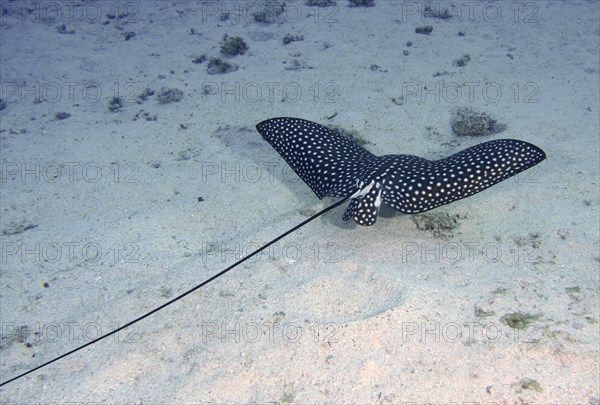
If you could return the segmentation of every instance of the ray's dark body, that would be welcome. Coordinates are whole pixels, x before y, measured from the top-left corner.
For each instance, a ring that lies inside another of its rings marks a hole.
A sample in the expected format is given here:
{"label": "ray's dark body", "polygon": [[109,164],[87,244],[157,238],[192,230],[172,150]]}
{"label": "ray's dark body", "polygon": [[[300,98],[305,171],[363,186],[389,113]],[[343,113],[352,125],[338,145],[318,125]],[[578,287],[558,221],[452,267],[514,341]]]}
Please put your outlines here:
{"label": "ray's dark body", "polygon": [[472,195],[534,166],[546,158],[545,153],[535,145],[515,139],[502,139],[481,143],[443,159],[433,161],[410,155],[394,155],[376,156],[347,138],[319,124],[298,118],[281,117],[262,121],[257,126],[257,130],[278,152],[320,199],[326,196],[344,197],[351,196],[351,202],[343,217],[345,221],[352,217],[361,225],[374,225],[382,201],[403,213],[420,213]]}

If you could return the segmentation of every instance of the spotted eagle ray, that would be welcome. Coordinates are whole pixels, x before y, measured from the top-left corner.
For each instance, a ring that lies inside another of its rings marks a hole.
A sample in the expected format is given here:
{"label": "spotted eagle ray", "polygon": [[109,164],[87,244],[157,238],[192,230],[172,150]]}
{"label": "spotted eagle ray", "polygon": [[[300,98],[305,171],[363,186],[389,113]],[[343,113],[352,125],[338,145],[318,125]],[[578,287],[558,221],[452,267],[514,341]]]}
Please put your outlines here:
{"label": "spotted eagle ray", "polygon": [[258,131],[320,199],[327,196],[350,198],[350,203],[342,217],[346,221],[352,217],[357,224],[368,226],[375,224],[382,201],[402,213],[413,214],[424,212],[480,192],[541,162],[546,156],[543,150],[533,144],[513,139],[498,139],[479,144],[442,159],[433,161],[411,155],[392,155],[376,156],[351,140],[320,124],[298,118],[280,117],[261,121],[256,127]]}

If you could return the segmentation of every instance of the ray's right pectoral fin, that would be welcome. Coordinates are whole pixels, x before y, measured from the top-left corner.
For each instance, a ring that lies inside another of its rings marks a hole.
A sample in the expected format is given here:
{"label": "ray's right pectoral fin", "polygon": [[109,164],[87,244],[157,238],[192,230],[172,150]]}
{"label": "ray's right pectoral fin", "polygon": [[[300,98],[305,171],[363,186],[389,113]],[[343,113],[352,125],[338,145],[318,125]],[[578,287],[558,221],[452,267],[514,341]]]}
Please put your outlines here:
{"label": "ray's right pectoral fin", "polygon": [[351,201],[342,218],[346,221],[352,217],[357,224],[367,226],[373,225],[376,221],[382,201],[381,197],[382,187],[381,183],[375,183],[373,180],[371,183],[357,192]]}

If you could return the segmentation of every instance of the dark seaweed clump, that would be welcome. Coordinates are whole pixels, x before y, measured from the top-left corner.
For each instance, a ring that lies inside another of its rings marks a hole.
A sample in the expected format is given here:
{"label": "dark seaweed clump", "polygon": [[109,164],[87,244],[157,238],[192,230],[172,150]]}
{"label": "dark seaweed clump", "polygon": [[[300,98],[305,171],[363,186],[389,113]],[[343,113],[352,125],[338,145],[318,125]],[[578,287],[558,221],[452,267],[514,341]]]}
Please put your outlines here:
{"label": "dark seaweed clump", "polygon": [[430,6],[425,6],[423,13],[424,18],[429,18],[440,19],[444,20],[452,18],[454,16],[448,11],[447,7],[442,11],[435,9]]}
{"label": "dark seaweed clump", "polygon": [[372,7],[375,5],[374,0],[349,0],[349,6],[352,7]]}
{"label": "dark seaweed clump", "polygon": [[432,233],[435,238],[448,239],[452,237],[456,228],[459,226],[458,219],[461,218],[457,215],[451,216],[447,213],[443,212],[439,213],[427,213],[411,216],[411,219],[420,231],[428,231]]}
{"label": "dark seaweed clump", "polygon": [[306,6],[317,7],[321,7],[325,8],[326,7],[335,6],[337,3],[333,0],[306,0],[305,4]]}
{"label": "dark seaweed clump", "polygon": [[347,130],[339,126],[334,126],[333,125],[332,130],[341,135],[349,139],[355,143],[359,145],[363,146],[369,143],[366,139],[361,136],[357,130]]}
{"label": "dark seaweed clump", "polygon": [[64,24],[62,24],[58,26],[57,25],[56,29],[58,33],[63,34],[75,34],[75,30],[73,29],[71,30],[67,29],[66,25]]}
{"label": "dark seaweed clump", "polygon": [[207,59],[206,55],[202,54],[202,55],[195,57],[192,59],[192,63],[196,64],[200,64],[206,61]]}
{"label": "dark seaweed clump", "polygon": [[304,39],[305,38],[301,35],[293,35],[288,33],[288,34],[285,35],[282,41],[284,45],[287,45],[292,42],[299,41],[303,41]]}
{"label": "dark seaweed clump", "polygon": [[475,137],[491,135],[504,131],[506,129],[506,125],[498,122],[497,120],[482,112],[476,111],[468,107],[464,107],[458,109],[451,123],[452,129],[458,136],[468,136]]}
{"label": "dark seaweed clump", "polygon": [[430,25],[426,25],[428,26],[416,27],[415,29],[415,33],[420,34],[428,35],[433,31],[433,27]]}
{"label": "dark seaweed clump", "polygon": [[124,105],[124,100],[120,97],[113,97],[109,102],[108,109],[109,107],[109,111],[113,112],[117,112],[121,111]]}
{"label": "dark seaweed clump", "polygon": [[158,93],[157,98],[160,104],[164,104],[181,101],[183,98],[183,93],[180,89],[174,88],[162,88],[160,92]]}
{"label": "dark seaweed clump", "polygon": [[237,65],[230,63],[219,58],[211,58],[208,64],[207,73],[211,75],[220,74],[224,74],[236,71],[238,69]]}
{"label": "dark seaweed clump", "polygon": [[226,34],[225,38],[225,42],[221,46],[220,51],[222,55],[233,57],[238,55],[242,55],[248,50],[248,46],[241,37],[237,36],[228,38]]}
{"label": "dark seaweed clump", "polygon": [[7,227],[2,229],[2,234],[6,236],[19,234],[31,229],[34,229],[38,227],[38,224],[29,223],[24,221],[17,223],[12,222],[7,225]]}
{"label": "dark seaweed clump", "polygon": [[275,22],[278,17],[285,11],[286,3],[279,0],[266,0],[260,11],[258,11],[252,14],[252,17],[255,22],[260,23],[269,24]]}
{"label": "dark seaweed clump", "polygon": [[458,67],[462,67],[466,66],[469,61],[470,63],[471,58],[469,54],[465,54],[460,58],[454,61],[453,64]]}
{"label": "dark seaweed clump", "polygon": [[138,96],[138,104],[140,104],[148,99],[150,96],[154,95],[155,91],[149,88],[145,88]]}

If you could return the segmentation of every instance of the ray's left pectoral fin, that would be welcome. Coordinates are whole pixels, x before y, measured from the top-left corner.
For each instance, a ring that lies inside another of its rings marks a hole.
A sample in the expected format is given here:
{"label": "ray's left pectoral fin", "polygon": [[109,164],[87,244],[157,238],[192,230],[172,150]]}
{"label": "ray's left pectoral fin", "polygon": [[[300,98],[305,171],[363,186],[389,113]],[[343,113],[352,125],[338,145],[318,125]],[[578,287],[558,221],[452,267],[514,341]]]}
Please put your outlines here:
{"label": "ray's left pectoral fin", "polygon": [[382,184],[378,182],[372,181],[370,184],[360,190],[353,196],[351,201],[343,216],[343,220],[347,221],[352,217],[357,224],[365,226],[371,226],[376,222],[382,200],[381,196],[382,190]]}

